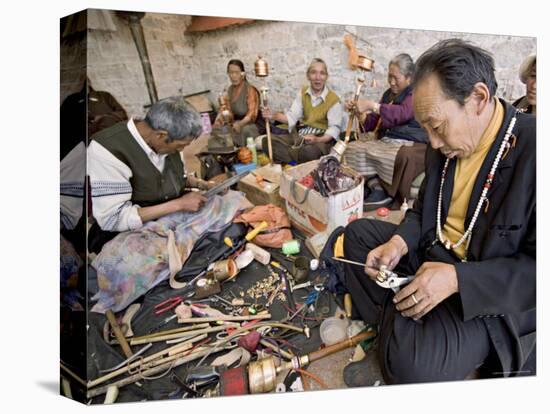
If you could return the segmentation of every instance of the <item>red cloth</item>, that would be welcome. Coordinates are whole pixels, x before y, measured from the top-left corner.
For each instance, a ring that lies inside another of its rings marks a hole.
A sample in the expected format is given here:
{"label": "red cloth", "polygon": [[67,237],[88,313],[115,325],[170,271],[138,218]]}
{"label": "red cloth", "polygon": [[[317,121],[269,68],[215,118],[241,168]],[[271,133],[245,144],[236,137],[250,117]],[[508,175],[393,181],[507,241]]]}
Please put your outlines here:
{"label": "red cloth", "polygon": [[251,353],[255,351],[258,345],[261,338],[261,334],[260,333],[256,331],[252,331],[246,335],[239,338],[238,343],[239,346],[245,349]]}
{"label": "red cloth", "polygon": [[267,205],[257,206],[235,218],[235,223],[245,223],[255,228],[263,221],[267,222],[268,226],[264,231],[259,234],[252,240],[254,244],[266,247],[281,248],[284,242],[292,240],[293,236],[290,229],[290,222],[285,212],[280,207],[270,204]]}

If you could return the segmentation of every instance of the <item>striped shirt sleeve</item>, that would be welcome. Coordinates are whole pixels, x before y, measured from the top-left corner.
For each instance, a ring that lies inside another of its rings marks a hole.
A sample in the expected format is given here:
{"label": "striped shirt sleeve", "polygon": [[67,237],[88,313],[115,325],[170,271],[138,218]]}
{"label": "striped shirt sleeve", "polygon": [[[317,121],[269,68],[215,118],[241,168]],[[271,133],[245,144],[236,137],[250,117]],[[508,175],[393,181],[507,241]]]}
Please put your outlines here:
{"label": "striped shirt sleeve", "polygon": [[132,191],[130,180],[132,173],[131,169],[119,160],[100,144],[95,141],[91,141],[88,148],[88,172],[90,179],[93,215],[101,229],[108,231],[115,231],[119,232],[136,229],[143,225],[138,212],[139,206],[131,203]]}

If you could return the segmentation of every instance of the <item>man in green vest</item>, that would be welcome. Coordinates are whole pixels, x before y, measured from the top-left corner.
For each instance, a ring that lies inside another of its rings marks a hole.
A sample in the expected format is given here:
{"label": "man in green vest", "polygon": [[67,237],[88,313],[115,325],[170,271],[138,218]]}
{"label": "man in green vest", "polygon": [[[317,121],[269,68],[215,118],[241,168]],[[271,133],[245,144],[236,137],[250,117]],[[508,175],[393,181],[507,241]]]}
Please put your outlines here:
{"label": "man in green vest", "polygon": [[143,120],[133,119],[119,123],[92,136],[88,149],[88,172],[90,179],[92,197],[93,215],[96,221],[90,229],[89,238],[89,251],[99,252],[104,244],[120,232],[139,228],[146,222],[179,211],[197,212],[207,200],[198,192],[183,192],[186,185],[207,188],[212,184],[186,176],[180,152],[202,133],[201,116],[181,97],[169,97],[153,104]]}
{"label": "man in green vest", "polygon": [[[309,86],[303,86],[288,111],[282,112],[274,112],[268,107],[262,108],[262,114],[264,118],[286,124],[290,133],[296,128],[297,134],[283,135],[272,135],[273,158],[276,163],[289,163],[293,161],[301,163],[317,159],[329,153],[332,146],[340,135],[343,112],[339,97],[325,85],[328,78],[328,71],[326,63],[321,58],[314,58],[307,69],[307,75]],[[267,138],[262,141],[263,151],[268,154]]]}

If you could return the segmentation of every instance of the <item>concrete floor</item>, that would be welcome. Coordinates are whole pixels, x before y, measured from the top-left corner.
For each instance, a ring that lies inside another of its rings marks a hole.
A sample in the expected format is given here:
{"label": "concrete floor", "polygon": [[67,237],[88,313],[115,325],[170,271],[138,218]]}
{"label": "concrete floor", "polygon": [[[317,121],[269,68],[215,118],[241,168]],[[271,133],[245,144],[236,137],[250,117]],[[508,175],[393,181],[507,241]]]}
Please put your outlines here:
{"label": "concrete floor", "polygon": [[[325,382],[329,389],[337,389],[348,388],[344,382],[343,373],[344,368],[350,363],[354,350],[348,349],[314,362],[308,367],[307,371],[318,376]],[[375,349],[370,349],[365,356],[365,361],[367,366],[368,386],[380,385],[384,383],[377,358]],[[323,389],[319,384],[314,381],[309,380],[310,390],[319,390]]]}

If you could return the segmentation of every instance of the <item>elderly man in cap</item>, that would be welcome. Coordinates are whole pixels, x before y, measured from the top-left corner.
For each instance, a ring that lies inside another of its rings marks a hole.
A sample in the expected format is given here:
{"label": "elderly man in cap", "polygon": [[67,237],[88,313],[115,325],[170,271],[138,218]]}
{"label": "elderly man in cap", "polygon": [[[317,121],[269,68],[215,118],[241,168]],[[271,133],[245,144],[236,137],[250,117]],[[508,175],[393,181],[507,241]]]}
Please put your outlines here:
{"label": "elderly man in cap", "polygon": [[[354,299],[355,314],[369,324],[377,324],[379,329],[379,356],[385,381],[389,383],[407,383],[464,379],[478,367],[484,377],[535,375],[536,321],[536,126],[534,117],[517,111],[514,107],[495,97],[496,87],[493,58],[488,52],[462,40],[452,39],[440,42],[425,52],[418,60],[413,85],[413,104],[416,119],[428,134],[431,146],[426,154],[426,176],[417,201],[399,226],[384,222],[363,219],[354,221],[346,228],[344,242],[345,257],[365,264],[365,268],[345,264],[345,284]],[[399,275],[415,275],[413,279],[396,293],[379,285],[383,266]],[[344,371],[345,381],[352,386],[364,385],[366,373],[364,363],[351,363]]]}

